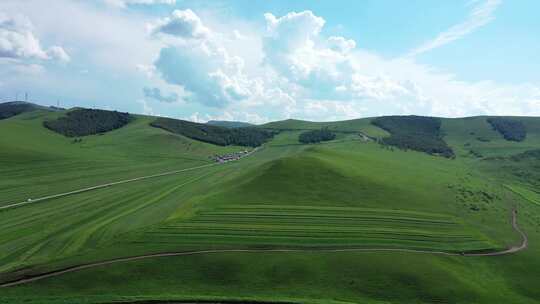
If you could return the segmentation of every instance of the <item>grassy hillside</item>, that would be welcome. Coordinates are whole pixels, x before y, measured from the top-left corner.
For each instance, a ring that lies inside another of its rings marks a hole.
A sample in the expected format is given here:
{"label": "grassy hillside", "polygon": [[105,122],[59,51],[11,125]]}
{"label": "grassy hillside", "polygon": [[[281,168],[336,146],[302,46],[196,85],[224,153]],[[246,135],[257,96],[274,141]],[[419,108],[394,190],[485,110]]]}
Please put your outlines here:
{"label": "grassy hillside", "polygon": [[[382,138],[390,134],[371,124],[372,119],[324,123],[289,121],[268,124],[263,127],[282,131],[251,155],[239,161],[105,188],[0,211],[0,283],[76,265],[146,254],[208,250],[256,250],[251,252],[218,252],[180,256],[157,257],[94,267],[0,290],[0,303],[110,303],[114,301],[159,300],[167,301],[236,300],[322,303],[537,303],[540,296],[536,281],[540,268],[540,212],[537,175],[538,158],[535,150],[540,149],[540,119],[521,117],[528,136],[521,142],[509,141],[491,127],[484,116],[464,119],[441,119],[440,134],[456,154],[455,160],[413,151],[390,150],[374,141],[366,140],[358,134]],[[149,126],[155,117],[138,116],[126,126],[101,135],[88,136],[77,142],[44,128],[41,123],[64,114],[35,111],[0,120],[0,206],[36,197],[122,179],[208,164],[210,155],[235,151],[240,147],[212,145]],[[467,257],[458,253],[500,250],[518,244],[521,237],[511,228],[510,213],[515,206],[519,211],[518,224],[529,236],[530,248],[518,253],[499,257]],[[325,128],[337,133],[337,139],[322,143],[305,145],[298,142],[298,136],[306,130]],[[401,249],[397,252],[346,251],[352,249]],[[437,252],[459,254],[448,257]],[[471,154],[471,149],[484,155]]]}
{"label": "grassy hillside", "polygon": [[454,119],[442,119],[442,131],[445,135],[444,140],[451,146],[455,153],[465,157],[468,155],[472,157],[476,154],[478,158],[502,155],[510,155],[540,148],[540,119],[531,117],[506,117],[506,118],[522,122],[525,127],[527,134],[526,138],[522,141],[518,142],[508,142],[500,133],[493,129],[487,120],[491,117],[481,116],[479,117],[474,117]]}
{"label": "grassy hillside", "polygon": [[43,127],[43,122],[63,116],[61,112],[35,111],[0,121],[0,171],[3,177],[0,181],[0,206],[27,199],[95,185],[107,182],[210,163],[209,157],[217,153],[225,153],[239,150],[239,147],[221,147],[196,141],[155,128],[150,128],[149,124],[154,118],[142,116],[136,116],[133,122],[122,128],[102,135],[87,136],[78,141],[62,136]]}
{"label": "grassy hillside", "polygon": [[291,119],[269,123],[259,126],[263,128],[282,130],[309,130],[326,128],[333,132],[356,133],[361,132],[372,137],[383,137],[389,135],[387,132],[371,124],[372,118],[366,118],[362,119],[357,119],[344,121],[328,122],[316,122],[297,120]]}
{"label": "grassy hillside", "polygon": [[[180,242],[184,239],[190,243],[278,246],[341,247],[387,247],[437,249],[461,251],[492,248],[498,246],[485,237],[467,229],[461,221],[448,216],[448,209],[433,203],[429,197],[423,197],[412,189],[402,188],[383,181],[391,176],[372,177],[367,171],[362,154],[345,152],[350,145],[341,144],[337,146],[309,149],[294,156],[274,160],[256,168],[224,186],[222,191],[208,197],[200,206],[200,211],[192,218],[171,223],[149,232],[153,241],[162,238],[168,243],[176,239]],[[448,176],[442,175],[441,185],[425,180],[417,180],[420,184],[424,182],[447,193],[444,185]],[[400,202],[390,203],[397,197],[401,197]],[[425,210],[430,212],[417,212],[412,210]],[[372,162],[378,163],[375,157]]]}
{"label": "grassy hillside", "polygon": [[19,114],[36,110],[40,108],[40,107],[30,103],[19,101],[16,101],[12,102],[0,103],[0,120],[9,118],[13,116],[19,115]]}

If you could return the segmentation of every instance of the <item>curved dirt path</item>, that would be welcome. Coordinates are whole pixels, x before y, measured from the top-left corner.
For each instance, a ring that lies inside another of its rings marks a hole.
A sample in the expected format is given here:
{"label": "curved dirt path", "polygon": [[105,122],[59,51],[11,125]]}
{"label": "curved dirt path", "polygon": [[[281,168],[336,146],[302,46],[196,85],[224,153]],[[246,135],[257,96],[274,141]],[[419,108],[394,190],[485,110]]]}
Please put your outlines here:
{"label": "curved dirt path", "polygon": [[226,253],[258,253],[287,252],[291,253],[296,252],[328,253],[335,252],[397,252],[418,253],[451,256],[477,257],[486,256],[498,256],[512,254],[524,250],[528,247],[528,240],[527,236],[519,227],[517,223],[517,209],[512,209],[512,227],[522,238],[520,246],[513,246],[507,249],[501,251],[481,253],[457,253],[437,251],[391,248],[361,248],[327,249],[234,249],[212,250],[205,250],[185,252],[168,252],[121,258],[86,264],[78,265],[13,281],[0,284],[0,288],[15,286],[65,274],[91,268],[118,263],[141,260],[145,259],[162,257],[185,256],[203,254]]}
{"label": "curved dirt path", "polygon": [[513,246],[505,250],[501,251],[485,253],[477,253],[465,254],[465,256],[497,256],[515,253],[523,250],[527,248],[528,246],[528,238],[526,234],[520,229],[517,223],[517,213],[518,213],[517,209],[513,209],[512,212],[512,226],[515,231],[520,235],[522,240],[520,245],[518,246]]}

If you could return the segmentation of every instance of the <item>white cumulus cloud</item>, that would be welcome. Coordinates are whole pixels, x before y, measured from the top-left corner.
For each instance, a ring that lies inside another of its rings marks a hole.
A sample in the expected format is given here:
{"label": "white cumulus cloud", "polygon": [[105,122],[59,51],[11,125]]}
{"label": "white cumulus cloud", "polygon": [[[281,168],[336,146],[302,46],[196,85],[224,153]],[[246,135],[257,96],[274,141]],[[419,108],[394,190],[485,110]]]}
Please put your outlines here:
{"label": "white cumulus cloud", "polygon": [[232,102],[242,100],[251,95],[251,86],[255,83],[248,78],[244,71],[244,61],[241,57],[231,55],[214,37],[211,30],[205,26],[197,15],[191,10],[180,11],[175,9],[171,17],[160,21],[158,26],[154,29],[154,33],[159,32],[180,39],[161,49],[159,56],[155,63],[156,70],[160,72],[163,78],[167,83],[182,86],[189,95],[184,98],[189,101],[197,102],[212,107],[224,107]]}
{"label": "white cumulus cloud", "polygon": [[[216,117],[254,121],[295,117],[314,120],[335,120],[378,115],[401,114],[436,115],[449,117],[488,114],[539,115],[539,86],[534,84],[504,84],[491,81],[461,81],[459,77],[416,62],[413,57],[388,59],[366,51],[355,40],[337,36],[324,36],[325,19],[309,11],[293,12],[281,16],[265,13],[266,28],[256,31],[242,29],[241,35],[236,23],[228,26],[226,21],[203,22],[196,13],[190,10],[178,11],[154,24],[152,36],[164,45],[154,63],[154,75],[159,75],[164,83],[172,87],[179,86],[183,93],[179,98],[209,107],[209,114],[198,114],[189,118],[201,121]],[[492,15],[484,2],[476,1],[473,16],[485,20]]]}
{"label": "white cumulus cloud", "polygon": [[151,31],[155,34],[161,33],[188,39],[200,39],[207,38],[211,31],[205,26],[203,24],[199,17],[191,10],[187,9],[188,10],[174,10],[171,15],[171,16],[158,21],[157,23],[151,26]]}
{"label": "white cumulus cloud", "polygon": [[34,27],[31,21],[26,17],[21,15],[10,17],[0,13],[0,57],[18,59],[36,59],[45,60],[52,59],[67,62],[71,59],[63,48],[59,46],[53,46],[47,50],[43,49],[39,40],[34,33]]}
{"label": "white cumulus cloud", "polygon": [[264,43],[265,62],[284,77],[304,88],[304,93],[309,99],[336,100],[363,99],[368,98],[381,100],[411,93],[405,85],[383,76],[367,76],[358,66],[356,57],[352,52],[356,47],[356,41],[342,37],[333,36],[326,39],[321,33],[325,23],[324,19],[314,15],[310,10],[298,13],[294,12],[278,18],[271,14],[265,14],[267,25],[267,31]]}
{"label": "white cumulus cloud", "polygon": [[185,98],[189,101],[197,102],[212,107],[222,107],[232,102],[246,98],[250,94],[249,87],[250,83],[243,73],[241,58],[229,56],[224,50],[211,45],[203,44],[193,44],[188,46],[170,46],[162,49],[158,59],[155,63],[156,68],[161,74],[166,82],[173,84],[182,86],[190,95]]}
{"label": "white cumulus cloud", "polygon": [[347,53],[352,50],[356,47],[356,43],[354,40],[350,39],[346,39],[343,37],[341,37],[332,36],[328,38],[329,47],[333,50],[342,53]]}
{"label": "white cumulus cloud", "polygon": [[49,57],[50,58],[60,61],[64,62],[68,62],[72,59],[70,57],[62,47],[58,46],[52,46],[52,47],[48,49],[47,54]]}
{"label": "white cumulus cloud", "polygon": [[26,58],[47,59],[48,57],[46,53],[42,48],[39,39],[33,34],[33,26],[29,19],[23,16],[9,17],[0,13],[0,57],[17,58]]}

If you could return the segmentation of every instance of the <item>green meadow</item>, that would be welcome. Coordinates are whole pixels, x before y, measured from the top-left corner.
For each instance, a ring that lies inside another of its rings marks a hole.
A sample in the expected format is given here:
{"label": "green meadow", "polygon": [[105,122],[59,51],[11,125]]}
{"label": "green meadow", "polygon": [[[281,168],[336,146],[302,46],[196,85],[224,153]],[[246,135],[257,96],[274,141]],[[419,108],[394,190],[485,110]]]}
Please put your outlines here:
{"label": "green meadow", "polygon": [[[518,118],[528,129],[525,141],[508,142],[486,122],[486,117],[441,120],[441,135],[456,156],[448,158],[383,145],[377,140],[390,135],[366,119],[327,123],[292,120],[270,123],[259,127],[280,132],[251,155],[233,162],[216,165],[210,157],[245,149],[237,146],[216,146],[149,126],[156,118],[140,115],[123,127],[100,135],[83,136],[80,141],[65,137],[43,127],[43,122],[65,114],[38,110],[0,120],[0,207],[40,197],[143,176],[212,164],[198,169],[111,186],[0,211],[0,284],[80,265],[149,254],[209,251],[190,255],[152,257],[97,266],[0,289],[0,303],[159,303],[192,302],[383,303],[540,303],[540,195],[539,160],[524,152],[540,149],[540,118]],[[528,236],[529,248],[513,254],[492,257],[468,256],[464,253],[500,251],[521,243],[520,235],[511,227],[511,211],[517,208],[519,226]],[[303,131],[325,128],[336,133],[336,139],[318,144],[300,144],[298,137]]]}

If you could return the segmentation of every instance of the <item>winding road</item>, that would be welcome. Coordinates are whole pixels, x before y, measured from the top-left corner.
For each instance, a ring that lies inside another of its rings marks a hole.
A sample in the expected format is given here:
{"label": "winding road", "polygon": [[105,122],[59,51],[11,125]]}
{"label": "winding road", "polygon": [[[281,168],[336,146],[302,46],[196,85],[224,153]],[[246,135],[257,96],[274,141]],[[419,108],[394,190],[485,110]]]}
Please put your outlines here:
{"label": "winding road", "polygon": [[512,227],[521,237],[521,241],[520,245],[511,247],[505,250],[499,251],[480,253],[458,253],[437,251],[391,248],[369,248],[313,249],[236,249],[210,250],[206,250],[183,252],[167,252],[120,258],[97,262],[73,266],[12,281],[0,284],[0,288],[5,288],[37,281],[40,280],[86,269],[113,264],[152,258],[180,256],[186,256],[203,254],[226,253],[269,253],[282,252],[286,253],[303,252],[323,253],[340,252],[397,252],[420,253],[450,256],[476,257],[497,256],[512,254],[524,250],[528,247],[528,240],[527,236],[519,227],[517,221],[517,209],[512,209]]}
{"label": "winding road", "polygon": [[518,246],[513,246],[505,250],[485,253],[475,253],[465,254],[465,256],[497,256],[515,253],[523,250],[528,247],[528,238],[526,234],[521,230],[517,223],[517,215],[518,211],[514,208],[512,211],[512,226],[515,231],[521,236],[521,244]]}

